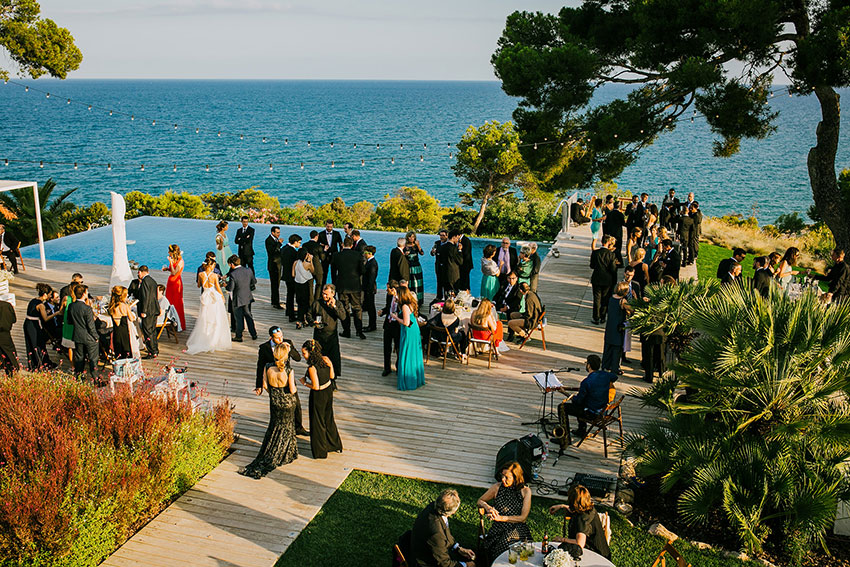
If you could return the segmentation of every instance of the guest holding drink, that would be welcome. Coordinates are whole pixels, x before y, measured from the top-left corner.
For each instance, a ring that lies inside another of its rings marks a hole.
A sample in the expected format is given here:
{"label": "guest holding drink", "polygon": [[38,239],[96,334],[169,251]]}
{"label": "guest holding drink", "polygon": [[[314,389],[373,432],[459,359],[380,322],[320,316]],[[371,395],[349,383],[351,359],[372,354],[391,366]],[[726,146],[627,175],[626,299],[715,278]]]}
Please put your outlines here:
{"label": "guest holding drink", "polygon": [[281,342],[273,347],[274,364],[265,364],[262,379],[262,388],[268,392],[270,401],[270,415],[269,424],[260,450],[256,457],[240,474],[257,479],[261,478],[279,466],[287,464],[298,458],[295,426],[296,394],[296,386],[293,372],[290,366],[290,350],[293,346],[288,342]]}
{"label": "guest holding drink", "polygon": [[410,276],[408,282],[408,286],[417,298],[418,305],[422,305],[424,301],[424,284],[423,273],[419,257],[425,254],[414,231],[411,231],[406,234],[404,253],[407,259],[409,268]]}
{"label": "guest holding drink", "polygon": [[593,505],[589,491],[583,485],[574,485],[568,492],[567,505],[559,504],[549,507],[549,513],[553,515],[559,514],[570,516],[568,527],[568,537],[564,538],[557,536],[552,537],[553,541],[577,545],[582,548],[586,548],[597,553],[607,559],[611,557],[607,539],[603,530],[600,518]]}
{"label": "guest holding drink", "polygon": [[169,303],[175,307],[179,317],[181,328],[185,329],[186,325],[183,301],[183,286],[182,275],[184,268],[184,262],[180,248],[177,244],[170,244],[168,250],[168,265],[162,269],[169,273],[166,285],[165,297],[168,299]]}
{"label": "guest holding drink", "polygon": [[310,388],[309,407],[311,451],[314,459],[325,459],[330,451],[341,453],[343,448],[334,417],[333,408],[333,383],[335,375],[331,360],[327,356],[323,356],[320,344],[315,340],[307,340],[302,347],[302,354],[308,366],[307,372],[301,380],[302,384]]}
{"label": "guest holding drink", "polygon": [[398,293],[398,300],[401,306],[400,313],[392,313],[391,316],[400,324],[400,342],[397,367],[398,371],[397,387],[400,391],[413,390],[425,384],[423,353],[422,348],[421,335],[417,319],[418,307],[417,298],[409,288],[401,287]]}
{"label": "guest holding drink", "polygon": [[602,209],[603,199],[597,198],[594,202],[593,209],[591,213],[591,224],[590,226],[592,238],[591,247],[591,251],[596,250],[597,246],[597,242],[601,239],[602,233],[602,223],[605,216]]}
{"label": "guest holding drink", "polygon": [[341,376],[341,361],[338,329],[339,321],[344,320],[348,315],[336,298],[336,287],[332,284],[325,284],[320,295],[313,304],[309,321],[314,327],[313,338],[321,348],[321,352],[330,360],[333,366],[333,374],[334,388],[336,388],[335,381],[337,377]]}
{"label": "guest holding drink", "polygon": [[48,336],[44,328],[46,323],[54,319],[59,313],[48,314],[45,305],[53,290],[47,283],[37,283],[36,287],[37,297],[32,299],[27,306],[26,319],[23,325],[28,363],[28,369],[32,371],[46,369],[50,370],[58,365],[51,361],[49,355],[47,347],[47,340]]}
{"label": "guest holding drink", "polygon": [[494,245],[488,245],[484,248],[481,263],[482,278],[480,291],[481,297],[492,300],[500,288],[499,276],[500,270],[495,260],[497,249]]}
{"label": "guest holding drink", "polygon": [[796,266],[800,253],[799,249],[795,247],[789,247],[779,263],[777,270],[776,268],[775,276],[782,288],[787,293],[789,293],[791,284],[793,280],[793,267]]}
{"label": "guest holding drink", "polygon": [[133,336],[136,334],[131,332],[130,324],[136,320],[136,316],[132,311],[127,302],[128,294],[127,288],[119,285],[112,288],[108,307],[108,311],[113,321],[113,351],[116,360],[132,358],[138,353],[138,347],[133,350]]}
{"label": "guest holding drink", "polygon": [[508,549],[512,543],[520,541],[533,542],[532,534],[526,522],[531,506],[531,490],[525,483],[522,469],[518,462],[514,461],[505,465],[498,474],[500,481],[492,485],[477,501],[478,508],[483,508],[486,516],[493,522],[483,541],[483,548],[486,552],[488,561],[492,561]]}
{"label": "guest holding drink", "polygon": [[228,221],[222,220],[216,226],[217,233],[215,238],[216,250],[216,260],[219,267],[223,268],[228,265],[228,260],[232,254],[229,244],[229,240],[226,233],[228,228]]}

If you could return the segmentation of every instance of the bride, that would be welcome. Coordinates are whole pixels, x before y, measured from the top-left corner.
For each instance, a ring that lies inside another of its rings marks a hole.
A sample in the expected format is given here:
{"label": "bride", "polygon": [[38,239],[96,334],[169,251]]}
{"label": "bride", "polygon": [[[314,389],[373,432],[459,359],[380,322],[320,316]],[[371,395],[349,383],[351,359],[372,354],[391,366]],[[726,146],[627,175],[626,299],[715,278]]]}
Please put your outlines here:
{"label": "bride", "polygon": [[219,276],[213,272],[215,261],[209,258],[204,265],[204,270],[198,274],[198,286],[202,288],[199,314],[192,332],[187,341],[187,354],[191,354],[221,350],[227,350],[231,348],[231,339],[230,324],[226,305],[219,282]]}

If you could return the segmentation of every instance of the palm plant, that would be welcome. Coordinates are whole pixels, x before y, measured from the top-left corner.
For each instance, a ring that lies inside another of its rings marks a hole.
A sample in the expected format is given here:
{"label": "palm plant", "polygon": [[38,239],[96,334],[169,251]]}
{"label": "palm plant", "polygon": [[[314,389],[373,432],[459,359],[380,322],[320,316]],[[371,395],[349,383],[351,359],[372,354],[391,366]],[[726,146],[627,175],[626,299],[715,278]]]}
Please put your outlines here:
{"label": "palm plant", "polygon": [[[19,236],[22,245],[30,244],[37,241],[37,225],[35,215],[35,204],[32,190],[28,188],[14,190],[0,194],[0,203],[18,218],[7,222],[11,230]],[[50,178],[38,189],[40,208],[44,238],[49,239],[62,235],[62,224],[61,219],[63,214],[74,209],[74,204],[66,200],[77,188],[69,189],[51,201],[50,198],[57,184]]]}
{"label": "palm plant", "polygon": [[[838,500],[850,495],[843,465],[850,457],[850,303],[824,307],[812,291],[794,302],[782,293],[766,298],[742,286],[728,286],[714,294],[691,298],[688,304],[675,306],[681,318],[680,327],[694,329],[697,335],[668,376],[642,396],[643,404],[660,409],[665,418],[647,425],[640,434],[630,437],[628,450],[638,458],[637,470],[643,477],[660,476],[662,491],[678,493],[678,512],[687,523],[698,525],[720,520],[735,531],[746,548],[757,552],[771,534],[785,542],[791,555],[799,561],[804,550],[816,543],[824,546],[824,536],[834,521]],[[687,388],[687,396],[677,395],[681,387]]]}

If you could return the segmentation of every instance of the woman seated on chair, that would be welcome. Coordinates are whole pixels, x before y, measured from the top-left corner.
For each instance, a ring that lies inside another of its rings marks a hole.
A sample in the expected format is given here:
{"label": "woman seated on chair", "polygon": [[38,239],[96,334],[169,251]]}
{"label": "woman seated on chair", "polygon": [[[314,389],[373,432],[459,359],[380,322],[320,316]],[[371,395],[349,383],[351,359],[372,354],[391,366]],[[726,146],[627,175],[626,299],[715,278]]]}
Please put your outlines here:
{"label": "woman seated on chair", "polygon": [[508,549],[512,543],[519,541],[533,541],[529,527],[525,522],[531,509],[531,489],[525,484],[522,467],[515,461],[505,465],[499,473],[500,481],[492,485],[480,498],[477,503],[479,508],[483,508],[486,516],[493,522],[484,539],[483,546],[487,556],[483,561],[475,561],[479,564],[488,565],[496,558]]}
{"label": "woman seated on chair", "polygon": [[524,311],[520,313],[515,312],[510,314],[508,323],[509,331],[508,341],[514,340],[515,335],[519,335],[516,342],[521,342],[537,325],[539,320],[545,309],[542,305],[539,296],[530,288],[529,284],[522,282],[519,286],[519,294],[525,299]]}
{"label": "woman seated on chair", "polygon": [[568,505],[559,504],[549,507],[549,514],[570,515],[567,533],[567,537],[552,537],[553,541],[577,545],[582,548],[587,548],[610,560],[610,551],[600,518],[593,505],[589,491],[583,485],[576,485],[570,488],[567,498]]}
{"label": "woman seated on chair", "polygon": [[[503,324],[496,316],[493,304],[489,299],[483,298],[479,305],[473,313],[470,320],[471,327],[471,338],[473,339],[485,341],[489,340],[492,335],[497,349],[501,349],[503,344]],[[476,349],[480,345],[475,345]]]}
{"label": "woman seated on chair", "polygon": [[446,329],[458,351],[458,355],[462,358],[466,356],[465,354],[467,346],[467,336],[465,331],[461,326],[460,320],[455,313],[455,303],[451,300],[447,300],[444,304],[441,312],[429,320],[429,325],[433,327]]}

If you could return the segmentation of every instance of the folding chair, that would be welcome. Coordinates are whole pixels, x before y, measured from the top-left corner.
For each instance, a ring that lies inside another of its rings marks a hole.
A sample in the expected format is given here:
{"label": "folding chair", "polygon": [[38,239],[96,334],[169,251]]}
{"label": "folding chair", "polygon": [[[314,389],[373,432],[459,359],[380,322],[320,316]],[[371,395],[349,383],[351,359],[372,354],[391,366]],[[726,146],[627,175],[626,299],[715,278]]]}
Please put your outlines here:
{"label": "folding chair", "polygon": [[25,272],[26,270],[21,253],[20,252],[20,243],[18,243],[15,250],[15,253],[17,257],[17,261],[19,265],[20,271],[21,271]]}
{"label": "folding chair", "polygon": [[522,342],[519,347],[521,350],[523,347],[530,338],[535,330],[539,330],[541,334],[541,338],[544,352],[546,350],[545,335],[545,320],[546,312],[544,309],[533,327],[529,330],[525,331],[525,335]]}
{"label": "folding chair", "polygon": [[676,562],[674,567],[691,567],[691,566],[680,553],[672,545],[673,540],[668,540],[651,567],[656,567],[660,564],[661,567],[666,567],[666,555],[669,555],[672,560]]}
{"label": "folding chair", "polygon": [[[488,359],[488,369],[490,369],[492,360],[494,356],[498,361],[498,352],[495,341],[495,333],[488,328],[476,325],[470,322],[469,326],[470,334],[467,349],[467,366],[473,353],[477,357],[476,345],[487,347]],[[488,339],[478,339],[474,338],[474,331],[484,332],[488,333]]]}
{"label": "folding chair", "polygon": [[401,535],[396,543],[393,547],[393,567],[409,567],[410,565],[407,561],[405,554],[410,552],[411,542],[411,531],[409,530]]}
{"label": "folding chair", "polygon": [[601,431],[603,435],[604,458],[608,457],[607,447],[608,441],[607,433],[609,426],[616,422],[619,427],[619,438],[621,446],[623,446],[623,437],[622,418],[620,406],[626,395],[622,395],[617,401],[606,406],[605,410],[594,418],[589,419],[578,417],[577,420],[588,425],[586,435],[577,443],[576,448],[580,447],[583,442],[589,438],[595,438],[597,434]]}
{"label": "folding chair", "polygon": [[454,343],[448,330],[444,327],[428,325],[428,346],[426,352],[425,364],[429,362],[432,343],[439,345],[440,351],[442,358],[442,368],[445,369],[447,356],[450,348],[455,354],[460,361],[461,355]]}
{"label": "folding chair", "polygon": [[157,334],[157,340],[159,340],[163,332],[166,331],[168,336],[173,337],[175,341],[175,343],[179,343],[176,326],[173,321],[166,319],[162,324],[157,326],[158,331]]}

